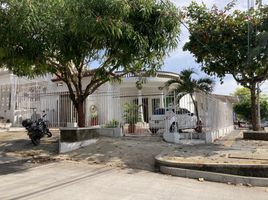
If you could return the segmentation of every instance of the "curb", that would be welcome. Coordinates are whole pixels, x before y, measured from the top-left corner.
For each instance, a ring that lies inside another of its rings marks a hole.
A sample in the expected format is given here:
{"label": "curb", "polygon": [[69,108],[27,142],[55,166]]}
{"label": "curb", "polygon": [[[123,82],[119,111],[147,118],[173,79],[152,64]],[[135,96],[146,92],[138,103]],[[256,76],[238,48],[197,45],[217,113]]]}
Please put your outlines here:
{"label": "curb", "polygon": [[202,178],[205,180],[215,182],[237,184],[241,184],[249,186],[253,186],[268,187],[268,178],[249,177],[234,175],[218,173],[203,171],[194,170],[178,168],[164,166],[160,166],[160,170],[162,173],[180,177],[189,178],[195,179]]}
{"label": "curb", "polygon": [[202,167],[206,166],[211,167],[209,166],[216,167],[224,167],[235,168],[248,167],[252,167],[252,168],[256,167],[259,169],[266,169],[268,168],[268,164],[248,164],[230,163],[202,163],[184,162],[180,162],[169,160],[164,160],[161,154],[160,154],[156,156],[155,159],[156,166],[164,166],[178,168],[185,168]]}

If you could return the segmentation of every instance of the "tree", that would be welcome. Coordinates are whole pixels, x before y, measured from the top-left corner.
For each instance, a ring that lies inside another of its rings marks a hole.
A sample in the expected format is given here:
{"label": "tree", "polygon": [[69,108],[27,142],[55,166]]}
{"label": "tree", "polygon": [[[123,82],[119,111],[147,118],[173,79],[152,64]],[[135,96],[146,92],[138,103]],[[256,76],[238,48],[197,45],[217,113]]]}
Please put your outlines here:
{"label": "tree", "polygon": [[234,5],[234,1],[226,6],[224,10],[220,10],[215,5],[212,9],[208,9],[204,4],[199,5],[193,2],[187,9],[186,12],[187,22],[189,26],[190,40],[185,44],[184,49],[190,51],[195,57],[197,62],[202,64],[202,70],[211,75],[216,75],[222,79],[227,74],[231,74],[237,82],[241,84],[242,86],[250,89],[251,95],[251,106],[253,130],[259,130],[260,126],[258,122],[256,101],[257,97],[257,85],[267,79],[268,75],[268,67],[267,63],[268,55],[268,6],[260,6],[256,9],[251,8],[248,12],[237,10],[231,11]]}
{"label": "tree", "polygon": [[[234,105],[234,110],[237,115],[239,119],[244,119],[242,120],[250,121],[251,119],[251,105],[250,90],[247,88],[237,88],[233,95],[234,96],[235,96],[238,98],[239,102]],[[268,98],[265,94],[261,94],[260,97],[260,111],[261,119],[267,119],[268,117]]]}
{"label": "tree", "polygon": [[[19,75],[34,75],[49,72],[54,74],[67,85],[71,99],[78,113],[78,124],[81,128],[85,125],[84,106],[85,99],[103,84],[112,80],[120,80],[126,73],[152,72],[160,68],[163,59],[169,52],[177,46],[180,25],[178,21],[179,15],[177,8],[170,1],[147,0],[126,0],[122,1],[114,0],[82,0],[78,1],[68,0],[39,0],[34,1],[22,0],[2,0],[1,23],[4,27],[0,34],[5,41],[0,49],[3,53],[0,59],[0,63]],[[83,88],[82,78],[89,75],[90,81]],[[119,70],[123,73],[114,73]]]}
{"label": "tree", "polygon": [[205,78],[195,79],[192,77],[195,73],[196,72],[192,69],[188,69],[181,71],[178,78],[175,78],[170,80],[165,83],[165,87],[169,87],[167,88],[173,87],[172,91],[173,90],[176,94],[179,102],[179,99],[185,95],[189,94],[194,105],[195,112],[197,117],[197,121],[199,125],[200,119],[198,110],[197,103],[194,99],[194,93],[199,91],[207,93],[211,93],[213,90],[214,85],[214,81],[211,79],[207,77]]}

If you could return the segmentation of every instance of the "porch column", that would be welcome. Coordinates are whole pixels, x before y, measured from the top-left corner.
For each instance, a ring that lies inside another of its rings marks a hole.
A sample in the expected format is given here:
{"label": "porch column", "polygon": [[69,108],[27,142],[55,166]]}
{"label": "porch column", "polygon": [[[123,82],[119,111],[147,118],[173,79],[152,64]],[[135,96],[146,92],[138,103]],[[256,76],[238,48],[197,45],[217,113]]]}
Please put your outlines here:
{"label": "porch column", "polygon": [[160,104],[160,108],[164,108],[164,92],[165,91],[161,90]]}
{"label": "porch column", "polygon": [[107,106],[106,104],[107,108],[106,110],[107,116],[104,118],[106,119],[105,123],[110,121],[114,119],[115,113],[114,115],[115,109],[111,109],[111,108],[115,108],[116,104],[115,106],[114,101],[113,94],[115,94],[114,87],[110,84],[112,83],[108,83],[107,86],[108,95],[107,95],[102,98],[106,98]]}
{"label": "porch column", "polygon": [[10,81],[11,85],[10,90],[10,97],[9,102],[10,100],[9,110],[10,116],[8,117],[11,121],[13,124],[18,123],[18,117],[16,112],[15,114],[16,106],[16,102],[17,98],[16,100],[17,88],[17,76],[12,74],[10,76]]}
{"label": "porch column", "polygon": [[140,89],[138,92],[138,108],[139,106],[138,110],[140,118],[140,121],[143,122],[144,122],[143,108],[142,97],[142,92]]}

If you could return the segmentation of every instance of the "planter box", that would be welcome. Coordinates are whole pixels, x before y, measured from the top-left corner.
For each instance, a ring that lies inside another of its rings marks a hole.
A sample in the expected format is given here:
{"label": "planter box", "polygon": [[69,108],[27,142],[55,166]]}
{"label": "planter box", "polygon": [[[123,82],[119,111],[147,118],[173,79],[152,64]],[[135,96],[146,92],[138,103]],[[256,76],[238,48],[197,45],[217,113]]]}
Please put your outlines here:
{"label": "planter box", "polygon": [[100,128],[99,130],[98,128],[99,135],[109,137],[121,137],[123,136],[122,129],[120,128]]}
{"label": "planter box", "polygon": [[78,127],[77,123],[75,122],[67,122],[67,127],[73,128],[74,127]]}
{"label": "planter box", "polygon": [[82,147],[87,146],[94,143],[98,140],[99,136],[99,127],[89,128],[91,127],[87,128],[61,128],[60,131],[59,151],[59,153],[63,153],[78,149]]}
{"label": "planter box", "polygon": [[260,131],[244,131],[243,134],[243,139],[252,140],[263,140],[268,141],[268,132]]}
{"label": "planter box", "polygon": [[93,127],[95,128],[90,128],[91,127],[87,128],[60,128],[60,138],[62,142],[74,142],[81,141],[98,138],[99,136],[99,131],[98,133],[99,128]]}

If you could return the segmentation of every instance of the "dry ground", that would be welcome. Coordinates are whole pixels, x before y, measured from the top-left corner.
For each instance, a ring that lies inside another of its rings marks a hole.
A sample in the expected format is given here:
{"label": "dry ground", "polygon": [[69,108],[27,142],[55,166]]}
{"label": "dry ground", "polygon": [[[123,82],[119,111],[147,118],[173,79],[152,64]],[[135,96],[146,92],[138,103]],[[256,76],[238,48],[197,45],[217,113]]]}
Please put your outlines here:
{"label": "dry ground", "polygon": [[176,149],[177,145],[172,144],[168,144],[160,140],[156,141],[154,140],[159,138],[136,137],[138,138],[125,139],[107,138],[102,138],[95,144],[80,149],[66,154],[71,157],[73,160],[86,162],[92,164],[101,164],[123,168],[129,167],[127,168],[141,169],[145,170],[154,171],[154,158],[159,154],[164,152],[169,153]]}
{"label": "dry ground", "polygon": [[42,138],[40,146],[33,146],[26,133],[27,132],[0,132],[0,156],[1,154],[0,164],[9,161],[16,161],[20,159],[28,160],[27,163],[39,164],[44,162],[62,160],[67,160],[83,162],[91,164],[95,164],[120,167],[121,168],[127,167],[137,169],[143,169],[151,171],[154,171],[154,157],[160,153],[164,152],[168,153],[176,149],[177,145],[164,143],[159,137],[130,137],[133,139],[125,138],[100,138],[98,142],[89,146],[64,154],[58,155],[58,144],[59,132],[52,129],[53,138]]}
{"label": "dry ground", "polygon": [[135,137],[113,138],[100,138],[98,142],[92,145],[64,154],[58,155],[58,144],[59,132],[52,129],[53,138],[42,138],[40,146],[33,146],[25,132],[0,132],[0,171],[2,166],[8,163],[15,164],[22,159],[29,166],[41,164],[45,162],[67,160],[92,164],[112,166],[123,168],[143,169],[145,170],[154,171],[154,157],[160,153],[168,159],[175,160],[181,160],[193,162],[234,162],[257,163],[268,163],[268,141],[246,141],[242,140],[240,131],[235,131],[227,137],[217,141],[213,144],[183,145],[178,145],[165,143],[158,137]]}
{"label": "dry ground", "polygon": [[167,160],[171,160],[180,162],[199,163],[221,163],[256,164],[268,164],[268,141],[248,140],[243,140],[242,131],[236,130],[226,137],[219,140],[212,144],[208,144],[196,145],[194,149],[189,146],[183,146],[178,150],[173,151],[168,153],[162,155]]}

